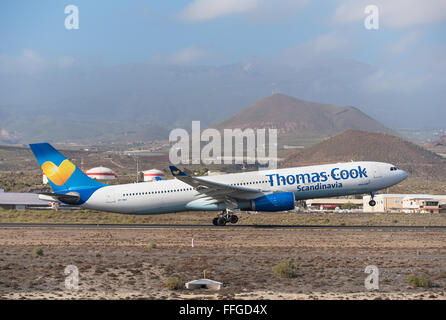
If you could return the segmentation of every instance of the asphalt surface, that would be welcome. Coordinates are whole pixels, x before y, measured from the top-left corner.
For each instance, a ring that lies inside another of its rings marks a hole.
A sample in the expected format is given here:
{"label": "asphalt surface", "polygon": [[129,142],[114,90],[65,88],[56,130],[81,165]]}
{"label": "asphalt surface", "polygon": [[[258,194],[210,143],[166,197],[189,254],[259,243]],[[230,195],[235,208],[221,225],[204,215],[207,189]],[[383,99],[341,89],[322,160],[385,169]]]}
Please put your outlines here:
{"label": "asphalt surface", "polygon": [[416,230],[423,229],[442,229],[446,230],[446,226],[393,226],[389,225],[381,226],[349,226],[309,225],[254,225],[232,224],[227,224],[226,226],[222,226],[191,224],[53,224],[31,223],[0,223],[0,228],[78,228],[82,229],[107,228],[113,229],[114,228],[139,229],[164,228],[185,228],[183,229],[194,228],[221,229],[226,228],[242,228],[265,229],[403,229],[408,230],[412,229]]}

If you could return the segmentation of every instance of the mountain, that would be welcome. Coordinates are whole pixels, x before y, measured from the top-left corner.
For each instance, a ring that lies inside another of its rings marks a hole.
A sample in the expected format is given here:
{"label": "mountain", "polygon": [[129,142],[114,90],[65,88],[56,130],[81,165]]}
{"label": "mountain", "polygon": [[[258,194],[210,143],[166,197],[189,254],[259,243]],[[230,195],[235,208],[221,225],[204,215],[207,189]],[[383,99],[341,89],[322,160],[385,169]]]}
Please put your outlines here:
{"label": "mountain", "polygon": [[[423,108],[408,108],[409,105],[424,105],[425,101],[415,101],[411,95],[390,95],[365,89],[364,81],[374,75],[377,69],[367,64],[336,59],[298,66],[286,65],[256,59],[230,65],[216,66],[202,66],[158,65],[147,63],[135,63],[107,66],[90,66],[81,64],[61,69],[44,69],[38,72],[26,73],[0,73],[0,130],[6,130],[0,137],[0,141],[25,143],[38,141],[67,142],[129,141],[134,137],[147,141],[154,139],[166,138],[169,131],[174,128],[190,128],[192,120],[200,120],[202,129],[229,118],[251,103],[277,91],[306,100],[339,105],[357,105],[369,115],[388,125],[411,127],[416,126],[441,126],[443,117],[437,105],[431,101]],[[326,132],[334,132],[343,124],[329,123]],[[297,117],[294,121],[303,127],[312,123],[300,124]],[[316,117],[311,120],[316,124],[320,120]],[[342,107],[352,110],[352,114],[357,113],[350,107]],[[329,112],[323,119],[331,117]]]}
{"label": "mountain", "polygon": [[323,104],[301,100],[284,94],[276,93],[262,99],[252,104],[227,120],[213,127],[218,129],[231,128],[239,128],[243,129],[250,128],[256,129],[263,128],[272,128],[277,129],[279,135],[292,135],[300,137],[326,137],[350,129],[359,129],[372,132],[392,133],[392,130],[386,127],[377,121],[368,116],[358,109],[354,107]]}
{"label": "mountain", "polygon": [[348,161],[379,161],[394,164],[407,171],[410,175],[422,177],[428,177],[433,180],[446,180],[446,159],[417,145],[397,137],[387,134],[366,132],[355,130],[348,130],[344,132],[308,148],[300,150],[289,150],[283,155],[285,159],[281,164],[282,167],[328,163]]}

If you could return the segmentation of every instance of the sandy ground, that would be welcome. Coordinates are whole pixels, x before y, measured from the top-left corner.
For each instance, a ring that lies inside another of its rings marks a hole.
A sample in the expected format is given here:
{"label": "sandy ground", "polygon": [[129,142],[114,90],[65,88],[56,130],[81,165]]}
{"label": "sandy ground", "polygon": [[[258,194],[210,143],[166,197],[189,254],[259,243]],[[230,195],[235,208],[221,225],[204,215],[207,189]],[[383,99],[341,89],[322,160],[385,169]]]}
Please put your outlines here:
{"label": "sandy ground", "polygon": [[[379,229],[278,229],[223,228],[119,229],[94,228],[90,229],[49,227],[45,228],[34,228],[0,229],[0,299],[220,299],[446,299],[446,232],[442,230],[419,229],[415,230]],[[211,291],[204,289],[170,291],[164,285],[167,279],[176,276],[187,282],[202,277],[205,269],[207,278],[225,283],[221,291]],[[278,278],[272,270],[273,265],[292,258],[297,267],[297,277],[290,279]],[[367,275],[364,270],[369,264],[379,267],[379,290],[369,291],[363,286]],[[75,265],[79,271],[79,290],[69,290],[65,286],[64,268],[69,265]],[[406,282],[408,274],[425,275],[435,284],[430,288],[413,288]],[[43,249],[43,256],[36,256],[32,253],[37,248]],[[156,243],[156,248],[147,248],[150,242]],[[194,248],[190,245],[194,238]]]}

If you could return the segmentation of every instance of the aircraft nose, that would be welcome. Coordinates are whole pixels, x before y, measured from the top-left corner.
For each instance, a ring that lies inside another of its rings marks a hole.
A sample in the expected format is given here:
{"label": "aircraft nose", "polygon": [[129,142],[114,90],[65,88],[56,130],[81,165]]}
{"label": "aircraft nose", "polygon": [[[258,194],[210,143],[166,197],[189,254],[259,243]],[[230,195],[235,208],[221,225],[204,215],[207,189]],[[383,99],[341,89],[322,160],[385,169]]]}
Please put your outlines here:
{"label": "aircraft nose", "polygon": [[408,173],[403,170],[401,170],[401,176],[402,180],[406,179],[408,177]]}

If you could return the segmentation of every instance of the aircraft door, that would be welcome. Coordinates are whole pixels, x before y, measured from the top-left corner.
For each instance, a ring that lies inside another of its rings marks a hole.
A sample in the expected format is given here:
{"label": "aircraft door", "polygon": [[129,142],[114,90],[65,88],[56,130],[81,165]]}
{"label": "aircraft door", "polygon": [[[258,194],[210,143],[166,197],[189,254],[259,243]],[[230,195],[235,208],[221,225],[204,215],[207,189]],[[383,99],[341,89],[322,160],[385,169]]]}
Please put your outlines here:
{"label": "aircraft door", "polygon": [[373,175],[375,179],[382,178],[382,173],[379,167],[374,167],[373,171]]}

